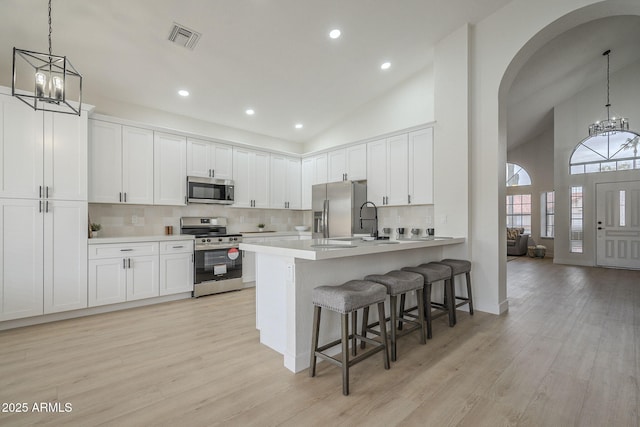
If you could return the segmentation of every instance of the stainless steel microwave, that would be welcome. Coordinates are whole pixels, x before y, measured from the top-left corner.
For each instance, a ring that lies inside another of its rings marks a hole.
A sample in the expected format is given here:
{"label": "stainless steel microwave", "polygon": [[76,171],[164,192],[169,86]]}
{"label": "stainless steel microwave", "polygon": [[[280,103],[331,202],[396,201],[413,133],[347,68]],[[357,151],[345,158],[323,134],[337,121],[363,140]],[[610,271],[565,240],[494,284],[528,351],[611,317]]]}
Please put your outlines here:
{"label": "stainless steel microwave", "polygon": [[227,204],[234,204],[234,182],[231,180],[227,180],[211,178],[189,176],[187,179],[187,195],[189,203]]}

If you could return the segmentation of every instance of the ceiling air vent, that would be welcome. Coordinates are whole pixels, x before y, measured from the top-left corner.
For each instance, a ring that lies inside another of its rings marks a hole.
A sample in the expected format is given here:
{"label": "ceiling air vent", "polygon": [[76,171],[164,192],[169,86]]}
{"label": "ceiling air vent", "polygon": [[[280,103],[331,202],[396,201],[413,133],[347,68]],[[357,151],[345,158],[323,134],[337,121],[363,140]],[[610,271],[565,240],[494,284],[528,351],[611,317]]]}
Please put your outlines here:
{"label": "ceiling air vent", "polygon": [[179,45],[187,48],[193,50],[202,34],[174,22],[173,26],[170,33],[168,40],[173,42]]}

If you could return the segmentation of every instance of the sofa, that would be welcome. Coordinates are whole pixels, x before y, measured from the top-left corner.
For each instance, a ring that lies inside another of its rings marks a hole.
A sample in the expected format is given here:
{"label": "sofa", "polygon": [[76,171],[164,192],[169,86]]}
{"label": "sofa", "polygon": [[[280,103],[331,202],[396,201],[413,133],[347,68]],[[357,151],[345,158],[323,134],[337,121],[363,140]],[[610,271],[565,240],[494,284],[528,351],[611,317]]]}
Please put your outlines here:
{"label": "sofa", "polygon": [[529,235],[524,233],[524,228],[507,228],[507,255],[512,256],[519,256],[527,254]]}

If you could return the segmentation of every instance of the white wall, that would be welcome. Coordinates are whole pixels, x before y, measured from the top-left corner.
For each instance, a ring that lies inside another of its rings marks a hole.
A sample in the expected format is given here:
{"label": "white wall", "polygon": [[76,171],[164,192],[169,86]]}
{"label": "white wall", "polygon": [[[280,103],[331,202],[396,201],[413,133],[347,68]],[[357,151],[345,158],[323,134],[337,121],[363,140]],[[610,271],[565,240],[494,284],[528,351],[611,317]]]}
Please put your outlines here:
{"label": "white wall", "polygon": [[[597,183],[640,180],[640,171],[609,172],[575,175],[569,175],[568,171],[569,159],[576,145],[588,135],[588,125],[597,120],[606,118],[606,111],[603,106],[606,81],[604,80],[582,91],[559,105],[555,109],[555,184],[558,201],[556,211],[558,231],[555,248],[555,262],[585,265],[595,265],[596,257],[596,205],[595,188]],[[626,67],[611,75],[610,81],[612,109],[630,119],[630,130],[640,131],[640,72],[640,62]],[[570,253],[569,248],[570,186],[583,186],[584,204],[584,252],[580,254]]]}
{"label": "white wall", "polygon": [[[531,235],[536,244],[547,247],[546,256],[554,256],[554,239],[540,237],[541,229],[541,211],[542,207],[540,197],[542,192],[554,191],[554,130],[550,128],[523,144],[507,152],[507,161],[522,166],[529,174],[533,183],[529,186],[506,187],[506,195],[523,194],[532,194],[532,231]],[[564,230],[559,230],[561,236]]]}
{"label": "white wall", "polygon": [[94,113],[101,114],[168,129],[210,138],[222,141],[240,143],[257,147],[297,154],[303,154],[303,144],[281,140],[264,135],[254,133],[214,123],[178,115],[110,99],[104,98],[98,101]]}
{"label": "white wall", "polygon": [[317,151],[343,144],[363,140],[434,121],[434,88],[433,67],[428,67],[403,82],[384,95],[364,105],[355,112],[327,130],[304,144],[304,152],[310,152]]}
{"label": "white wall", "polygon": [[506,159],[506,95],[517,73],[532,54],[551,39],[573,27],[588,21],[617,14],[640,14],[640,3],[636,0],[612,0],[599,2],[592,0],[539,0],[535,2],[527,0],[514,0],[473,27],[471,58],[472,67],[471,80],[471,173],[470,178],[471,210],[471,240],[475,277],[475,288],[485,301],[490,300],[490,306],[485,308],[492,312],[503,312],[508,309],[506,287],[505,206],[504,166]]}

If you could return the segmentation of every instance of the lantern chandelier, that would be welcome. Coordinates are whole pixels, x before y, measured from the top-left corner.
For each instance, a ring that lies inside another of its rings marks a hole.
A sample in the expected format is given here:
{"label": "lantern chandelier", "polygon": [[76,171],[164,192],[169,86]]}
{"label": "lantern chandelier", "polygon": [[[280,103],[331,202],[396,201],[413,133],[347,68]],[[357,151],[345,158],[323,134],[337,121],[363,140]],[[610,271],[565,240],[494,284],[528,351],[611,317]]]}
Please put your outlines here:
{"label": "lantern chandelier", "polygon": [[42,53],[21,49],[14,47],[13,52],[13,68],[12,95],[20,99],[35,110],[50,111],[77,115],[81,115],[82,93],[82,77],[65,56],[61,56],[52,54],[52,35],[51,0],[48,0],[48,23],[49,27],[48,38],[49,53]]}
{"label": "lantern chandelier", "polygon": [[619,117],[610,117],[610,110],[611,106],[610,99],[610,60],[609,56],[612,50],[606,50],[603,54],[607,59],[607,102],[605,106],[607,113],[607,119],[593,123],[589,127],[589,136],[606,135],[611,135],[621,131],[627,131],[629,128],[629,122],[627,118]]}

